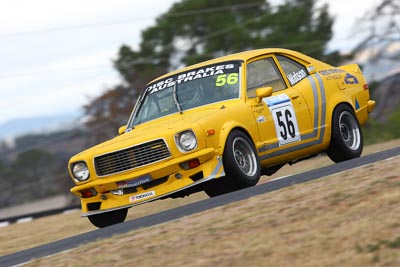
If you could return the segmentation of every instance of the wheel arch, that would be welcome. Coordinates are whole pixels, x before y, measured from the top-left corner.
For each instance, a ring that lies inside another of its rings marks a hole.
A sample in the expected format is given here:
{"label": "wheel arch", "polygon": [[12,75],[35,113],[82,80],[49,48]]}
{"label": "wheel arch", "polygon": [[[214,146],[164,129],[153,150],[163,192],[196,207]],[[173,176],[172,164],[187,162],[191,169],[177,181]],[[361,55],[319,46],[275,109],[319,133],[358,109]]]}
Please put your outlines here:
{"label": "wheel arch", "polygon": [[346,93],[346,89],[344,90],[339,90],[338,92],[329,94],[327,100],[327,121],[328,125],[330,125],[333,117],[333,115],[338,106],[342,105],[346,105],[350,107],[356,115],[355,103],[352,99],[352,98],[351,94]]}
{"label": "wheel arch", "polygon": [[245,134],[251,141],[254,147],[255,147],[255,141],[249,132],[251,132],[245,126],[238,123],[228,122],[230,123],[226,123],[221,129],[220,135],[219,137],[220,155],[222,155],[224,153],[226,145],[227,139],[230,133],[235,130],[238,130]]}
{"label": "wheel arch", "polygon": [[336,103],[334,107],[329,111],[331,111],[329,115],[328,113],[327,119],[329,120],[328,123],[330,125],[332,125],[332,121],[334,113],[337,109],[340,106],[345,105],[343,106],[348,106],[353,112],[356,116],[356,112],[355,108],[351,102],[352,101],[342,101],[337,103]]}
{"label": "wheel arch", "polygon": [[326,133],[325,137],[329,138],[329,142],[327,143],[330,143],[332,131],[332,122],[334,114],[338,107],[342,105],[348,106],[353,112],[355,115],[356,113],[355,109],[351,101],[347,100],[343,100],[336,103],[335,104],[331,109],[328,109],[328,112],[326,116]]}

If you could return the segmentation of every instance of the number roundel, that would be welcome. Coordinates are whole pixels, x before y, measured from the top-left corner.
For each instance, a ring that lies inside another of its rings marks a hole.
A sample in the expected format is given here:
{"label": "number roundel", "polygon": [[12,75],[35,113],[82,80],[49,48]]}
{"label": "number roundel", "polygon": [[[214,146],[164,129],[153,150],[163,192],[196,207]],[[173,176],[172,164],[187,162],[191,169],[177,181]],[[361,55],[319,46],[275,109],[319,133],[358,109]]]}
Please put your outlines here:
{"label": "number roundel", "polygon": [[285,116],[288,130],[289,134],[292,138],[295,138],[296,134],[296,130],[292,119],[293,117],[292,113],[288,110],[285,110]]}
{"label": "number roundel", "polygon": [[271,106],[270,107],[271,114],[273,118],[275,126],[277,136],[279,141],[279,145],[283,145],[298,141],[301,139],[299,131],[298,126],[296,115],[293,106],[290,101],[288,101],[283,103]]}

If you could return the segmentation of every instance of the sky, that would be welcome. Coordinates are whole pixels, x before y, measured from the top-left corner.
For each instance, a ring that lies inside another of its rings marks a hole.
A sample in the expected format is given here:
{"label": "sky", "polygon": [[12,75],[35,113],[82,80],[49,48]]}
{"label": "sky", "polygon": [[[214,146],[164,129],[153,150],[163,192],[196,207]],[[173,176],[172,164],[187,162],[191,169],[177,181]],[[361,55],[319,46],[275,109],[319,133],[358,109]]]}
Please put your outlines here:
{"label": "sky", "polygon": [[[138,47],[141,31],[155,24],[155,18],[169,9],[176,0],[153,0],[149,1],[129,0],[34,0],[0,0],[0,124],[13,119],[64,114],[82,114],[82,106],[111,87],[122,82],[119,75],[113,68],[112,62],[122,44],[130,45],[134,49]],[[348,51],[357,44],[354,28],[357,20],[379,0],[334,0],[317,0],[318,6],[328,2],[330,13],[335,17],[334,36],[328,46],[329,50]]]}

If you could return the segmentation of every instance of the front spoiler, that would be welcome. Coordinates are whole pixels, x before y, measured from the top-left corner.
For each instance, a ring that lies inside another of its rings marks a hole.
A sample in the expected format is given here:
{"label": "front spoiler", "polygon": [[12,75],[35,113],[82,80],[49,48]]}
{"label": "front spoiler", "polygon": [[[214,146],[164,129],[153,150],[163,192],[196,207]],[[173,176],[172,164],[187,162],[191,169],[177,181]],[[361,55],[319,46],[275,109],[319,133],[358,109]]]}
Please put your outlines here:
{"label": "front spoiler", "polygon": [[[87,217],[93,215],[109,212],[122,209],[129,208],[153,201],[167,196],[189,188],[200,184],[217,178],[217,176],[215,175],[211,175],[211,176],[204,178],[184,187],[178,189],[167,193],[138,203],[126,205],[114,208],[101,210],[92,211],[84,213],[81,214],[81,217]],[[223,171],[220,176],[221,176],[225,175],[224,171]]]}

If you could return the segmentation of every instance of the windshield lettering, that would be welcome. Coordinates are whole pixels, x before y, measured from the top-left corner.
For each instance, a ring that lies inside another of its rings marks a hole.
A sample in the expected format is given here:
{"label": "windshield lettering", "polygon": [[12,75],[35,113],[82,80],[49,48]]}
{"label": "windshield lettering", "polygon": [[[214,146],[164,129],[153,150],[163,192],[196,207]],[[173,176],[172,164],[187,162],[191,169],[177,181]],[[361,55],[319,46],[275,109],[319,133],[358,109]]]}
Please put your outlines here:
{"label": "windshield lettering", "polygon": [[146,87],[135,110],[134,115],[130,124],[133,126],[151,120],[172,114],[177,112],[182,113],[186,110],[209,104],[239,97],[239,86],[241,61],[228,61],[220,64],[211,65],[170,76],[164,79],[156,81]]}
{"label": "windshield lettering", "polygon": [[208,67],[203,68],[185,73],[180,74],[174,77],[170,77],[164,80],[159,81],[147,87],[145,91],[151,94],[169,87],[174,86],[174,82],[175,83],[179,84],[198,79],[211,76],[217,75],[224,74],[235,68],[235,64],[222,64],[224,65],[219,65]]}

